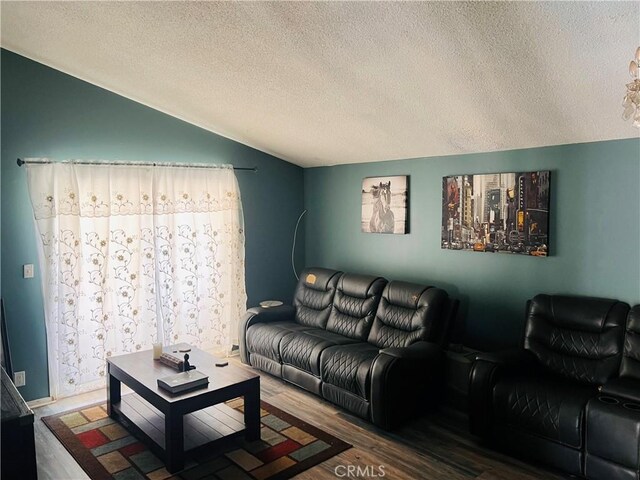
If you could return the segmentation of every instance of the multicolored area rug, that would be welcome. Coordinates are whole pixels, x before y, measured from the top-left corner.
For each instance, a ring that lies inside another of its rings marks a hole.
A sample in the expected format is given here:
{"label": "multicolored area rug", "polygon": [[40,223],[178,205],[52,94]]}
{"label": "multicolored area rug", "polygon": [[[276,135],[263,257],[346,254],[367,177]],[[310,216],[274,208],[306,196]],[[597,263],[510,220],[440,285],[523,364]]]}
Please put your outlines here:
{"label": "multicolored area rug", "polygon": [[[287,479],[348,449],[351,445],[263,401],[261,405],[261,439],[250,443],[240,438],[220,450],[208,452],[187,460],[185,469],[173,475],[167,471],[162,461],[118,422],[108,417],[105,404],[93,405],[76,410],[42,418],[44,422],[70,453],[92,480],[149,480],[182,479],[186,480],[209,479],[231,479],[236,480],[253,479],[264,480]],[[244,399],[240,398],[227,402],[227,406],[242,412]]]}

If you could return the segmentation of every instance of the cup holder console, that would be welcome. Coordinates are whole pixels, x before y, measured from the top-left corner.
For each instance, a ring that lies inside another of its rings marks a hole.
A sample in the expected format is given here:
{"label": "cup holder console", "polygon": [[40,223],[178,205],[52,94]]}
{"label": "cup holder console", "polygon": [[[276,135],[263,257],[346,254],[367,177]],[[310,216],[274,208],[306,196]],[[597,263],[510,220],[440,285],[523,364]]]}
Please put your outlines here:
{"label": "cup holder console", "polygon": [[640,404],[627,402],[623,404],[623,407],[633,411],[640,411]]}
{"label": "cup holder console", "polygon": [[640,463],[640,401],[633,397],[618,396],[614,393],[605,392],[599,394],[588,402],[586,410],[585,471],[590,472],[587,478],[597,478],[603,480],[617,478],[633,478],[639,480],[637,474]]}
{"label": "cup holder console", "polygon": [[629,410],[640,412],[640,403],[626,402],[621,402],[618,398],[610,396],[605,395],[601,395],[597,397],[600,402],[611,405],[622,404],[623,407]]}
{"label": "cup holder console", "polygon": [[613,405],[616,404],[620,403],[618,399],[614,397],[608,396],[604,396],[604,395],[598,397],[598,400],[604,403]]}

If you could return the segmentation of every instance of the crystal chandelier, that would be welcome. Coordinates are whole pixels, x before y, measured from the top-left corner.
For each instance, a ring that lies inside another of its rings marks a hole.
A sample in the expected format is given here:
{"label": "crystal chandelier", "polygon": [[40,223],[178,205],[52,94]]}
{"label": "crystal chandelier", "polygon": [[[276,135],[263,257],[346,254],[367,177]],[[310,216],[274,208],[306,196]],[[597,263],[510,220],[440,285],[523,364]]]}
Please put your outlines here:
{"label": "crystal chandelier", "polygon": [[635,60],[630,61],[629,72],[633,80],[626,85],[627,91],[623,103],[624,110],[623,115],[623,119],[627,120],[633,117],[633,126],[640,128],[640,47],[638,47],[635,53]]}

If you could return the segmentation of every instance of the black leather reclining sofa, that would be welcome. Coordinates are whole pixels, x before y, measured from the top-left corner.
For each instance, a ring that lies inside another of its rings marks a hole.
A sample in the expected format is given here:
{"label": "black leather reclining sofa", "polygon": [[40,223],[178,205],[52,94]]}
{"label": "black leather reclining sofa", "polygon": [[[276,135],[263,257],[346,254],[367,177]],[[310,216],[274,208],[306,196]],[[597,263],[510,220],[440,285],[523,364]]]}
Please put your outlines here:
{"label": "black leather reclining sofa", "polygon": [[623,354],[618,377],[604,384],[600,389],[599,395],[587,403],[585,432],[586,438],[584,476],[590,480],[631,479],[636,480],[640,479],[640,305],[636,305],[629,312],[626,327]]}
{"label": "black leather reclining sofa", "polygon": [[249,309],[240,326],[240,351],[242,361],[323,397],[384,429],[391,429],[409,418],[424,412],[436,401],[441,390],[440,381],[443,368],[443,344],[446,340],[449,323],[456,312],[458,302],[449,298],[445,290],[397,281],[388,282],[382,277],[352,274],[320,268],[311,268],[302,272],[292,306]]}
{"label": "black leather reclining sofa", "polygon": [[471,367],[469,389],[470,421],[471,431],[514,453],[543,462],[573,475],[599,480],[640,478],[640,305],[630,309],[628,304],[615,300],[586,297],[538,295],[528,302],[524,344],[520,349],[479,355]]}

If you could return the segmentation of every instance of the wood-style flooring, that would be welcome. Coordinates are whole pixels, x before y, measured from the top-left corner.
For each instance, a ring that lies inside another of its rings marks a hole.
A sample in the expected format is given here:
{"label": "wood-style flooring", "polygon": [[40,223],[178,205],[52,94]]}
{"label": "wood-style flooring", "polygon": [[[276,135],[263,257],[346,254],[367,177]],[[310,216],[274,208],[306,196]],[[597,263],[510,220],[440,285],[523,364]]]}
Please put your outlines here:
{"label": "wood-style flooring", "polygon": [[[313,480],[344,478],[403,480],[441,479],[452,480],[562,479],[566,477],[537,465],[532,465],[497,452],[483,445],[468,433],[465,421],[450,415],[435,412],[393,432],[383,431],[312,394],[266,374],[261,374],[261,393],[262,399],[352,444],[352,448],[298,475],[296,479]],[[106,390],[69,398],[35,409],[35,428],[38,474],[40,480],[77,480],[89,478],[41,421],[42,417],[106,400]],[[242,365],[235,357],[232,362]],[[350,464],[352,475],[348,475]]]}

